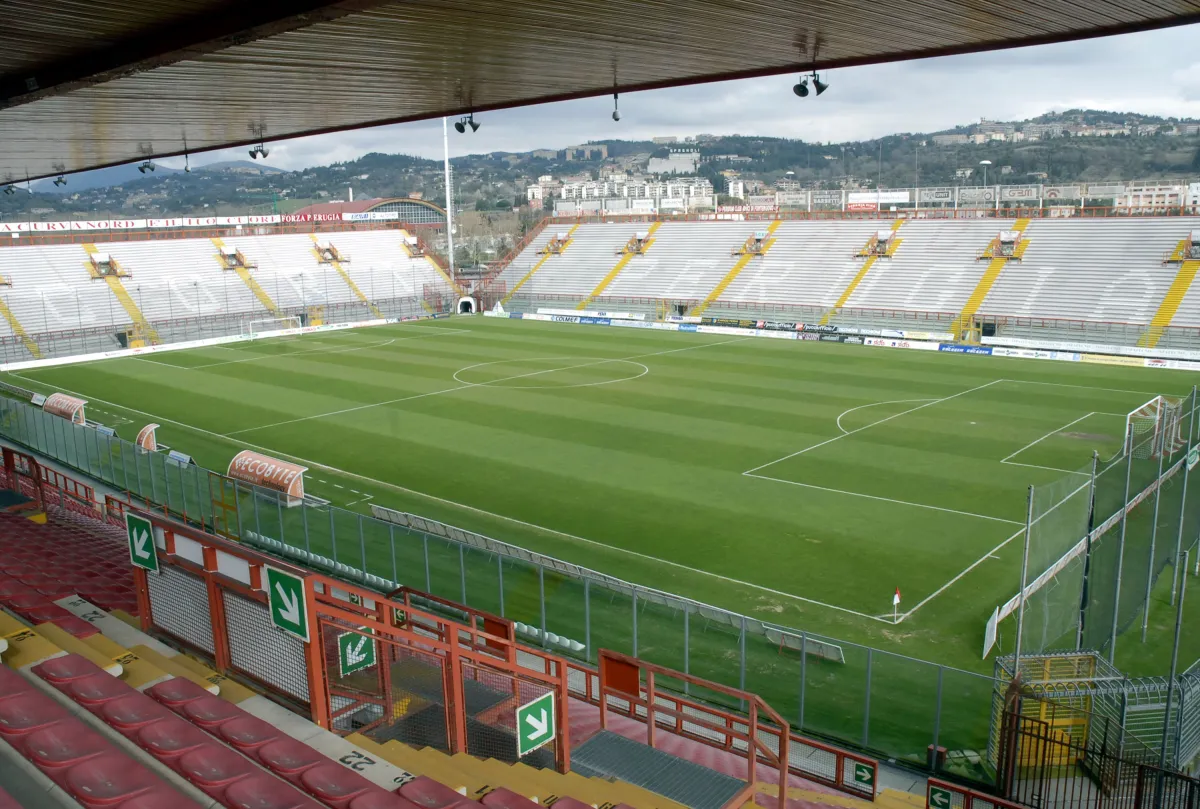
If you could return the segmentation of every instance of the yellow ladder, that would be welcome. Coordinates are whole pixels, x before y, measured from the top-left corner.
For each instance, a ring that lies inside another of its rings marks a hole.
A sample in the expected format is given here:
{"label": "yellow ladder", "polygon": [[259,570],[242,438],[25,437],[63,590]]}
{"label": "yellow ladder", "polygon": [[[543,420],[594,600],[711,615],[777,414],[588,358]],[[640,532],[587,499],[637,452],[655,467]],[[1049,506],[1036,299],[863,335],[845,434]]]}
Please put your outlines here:
{"label": "yellow ladder", "polygon": [[[547,252],[534,265],[501,300],[501,305],[506,305],[521,287],[527,283],[533,276],[555,253]],[[569,230],[567,239],[560,247],[557,254],[562,254],[573,241],[573,235],[580,225],[577,223]]]}
{"label": "yellow ladder", "polygon": [[763,257],[775,242],[774,233],[781,224],[781,220],[773,220],[767,229],[769,238],[764,242],[760,253],[743,253],[733,267],[717,285],[706,297],[703,301],[694,307],[689,314],[693,316],[700,316],[714,301],[718,299],[752,260],[757,257]]}
{"label": "yellow ladder", "polygon": [[[135,338],[128,347],[135,348],[141,346],[134,344],[140,341],[154,345],[160,342],[157,332],[152,328],[142,312],[124,286],[119,276],[105,274],[103,278],[116,298],[133,322]],[[100,252],[94,243],[84,243],[83,248],[90,256]],[[91,273],[94,265],[89,261],[84,265]]]}
{"label": "yellow ladder", "polygon": [[1179,270],[1172,284],[1165,295],[1150,323],[1148,328],[1139,340],[1138,345],[1151,348],[1157,345],[1163,333],[1171,322],[1200,269],[1200,260],[1190,260],[1181,262]]}
{"label": "yellow ladder", "polygon": [[[265,290],[245,267],[235,267],[234,270],[241,280],[272,315],[278,317],[281,313],[277,305]],[[220,250],[225,246],[222,240],[216,236],[210,240],[219,251],[215,256],[224,271],[228,269]]]}
{"label": "yellow ladder", "polygon": [[[329,263],[341,277],[351,291],[359,300],[367,305],[374,317],[382,319],[384,316],[382,312],[361,290],[341,265],[340,260],[333,260]],[[323,260],[319,248],[319,243],[316,234],[310,234],[314,243],[313,254],[319,263]]]}
{"label": "yellow ladder", "polygon": [[[854,291],[866,276],[879,256],[872,255],[867,258],[858,272],[844,290],[831,309],[823,315],[820,321],[820,325],[827,325],[832,316],[845,305]],[[887,256],[892,256],[898,248],[901,240],[893,239],[888,247]],[[895,219],[892,224],[890,229],[893,233],[899,230],[905,220],[901,219]]]}
{"label": "yellow ladder", "polygon": [[[1009,257],[998,257],[992,259],[959,314],[950,327],[957,340],[965,339],[970,330],[976,313],[1009,260]],[[1013,257],[1018,259],[1023,255],[1028,242],[1020,237],[1031,222],[1029,218],[1022,218],[1015,222],[1013,230],[1019,234]]]}
{"label": "yellow ladder", "polygon": [[[22,343],[34,359],[42,359],[42,353],[35,341],[30,337],[18,320],[14,312],[9,308],[4,300],[0,298],[0,315],[8,322],[13,333]],[[47,328],[49,324],[45,324]]]}
{"label": "yellow ladder", "polygon": [[[577,310],[585,310],[595,298],[599,297],[603,292],[616,278],[624,268],[637,253],[626,251],[613,268],[595,288],[584,301],[577,305]],[[654,234],[662,223],[656,220],[650,226],[647,232],[647,237],[642,248],[643,254],[654,243]]]}
{"label": "yellow ladder", "polygon": [[[424,258],[429,264],[445,281],[455,293],[461,295],[465,294],[465,290],[455,282],[451,278],[443,268],[429,255],[425,253]],[[407,231],[402,229],[400,232],[402,240],[410,235]],[[427,303],[423,301],[426,310],[432,313],[432,309]]]}

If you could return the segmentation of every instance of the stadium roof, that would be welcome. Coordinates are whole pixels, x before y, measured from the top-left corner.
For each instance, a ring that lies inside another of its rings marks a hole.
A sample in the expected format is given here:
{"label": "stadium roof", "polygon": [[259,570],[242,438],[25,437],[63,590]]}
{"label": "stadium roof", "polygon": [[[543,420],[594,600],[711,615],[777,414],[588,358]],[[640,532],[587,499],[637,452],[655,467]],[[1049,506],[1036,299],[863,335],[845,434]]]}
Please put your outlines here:
{"label": "stadium roof", "polygon": [[8,0],[0,33],[0,181],[20,180],[174,154],[265,140],[585,96],[700,82],[1037,44],[1200,22],[1200,0],[800,0],[692,0],[423,0],[419,2],[360,0]]}
{"label": "stadium roof", "polygon": [[388,197],[363,199],[352,201],[334,201],[310,204],[296,211],[297,214],[326,214],[359,213],[369,212],[386,205],[393,205],[399,203],[408,203],[428,208],[444,215],[444,209],[431,201],[419,198],[409,197]]}

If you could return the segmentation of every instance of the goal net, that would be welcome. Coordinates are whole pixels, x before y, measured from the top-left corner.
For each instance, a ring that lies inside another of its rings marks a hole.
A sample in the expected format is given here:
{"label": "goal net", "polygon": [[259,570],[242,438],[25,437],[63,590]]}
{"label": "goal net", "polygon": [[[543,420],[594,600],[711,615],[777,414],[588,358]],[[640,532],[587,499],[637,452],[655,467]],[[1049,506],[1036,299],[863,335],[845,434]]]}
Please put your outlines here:
{"label": "goal net", "polygon": [[283,317],[262,319],[247,319],[243,321],[242,333],[252,340],[274,335],[282,331],[298,329],[302,327],[302,319],[298,316]]}
{"label": "goal net", "polygon": [[1127,414],[1124,453],[1137,458],[1157,458],[1164,454],[1171,456],[1186,445],[1183,422],[1184,412],[1184,399],[1177,397],[1169,397],[1160,395]]}

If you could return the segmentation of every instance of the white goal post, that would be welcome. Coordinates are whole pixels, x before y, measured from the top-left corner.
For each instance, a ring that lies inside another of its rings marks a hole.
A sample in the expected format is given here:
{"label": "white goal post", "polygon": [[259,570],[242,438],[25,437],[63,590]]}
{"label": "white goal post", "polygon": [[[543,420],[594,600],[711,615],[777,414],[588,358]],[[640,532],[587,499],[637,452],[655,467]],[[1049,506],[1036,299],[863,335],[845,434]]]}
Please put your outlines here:
{"label": "white goal post", "polygon": [[299,316],[291,316],[263,319],[243,319],[241,332],[251,340],[272,336],[276,336],[279,333],[302,328],[303,324]]}
{"label": "white goal post", "polygon": [[1184,448],[1186,444],[1184,433],[1184,399],[1180,397],[1169,397],[1160,395],[1127,414],[1126,424],[1124,454],[1139,458],[1156,458],[1165,453],[1168,457]]}

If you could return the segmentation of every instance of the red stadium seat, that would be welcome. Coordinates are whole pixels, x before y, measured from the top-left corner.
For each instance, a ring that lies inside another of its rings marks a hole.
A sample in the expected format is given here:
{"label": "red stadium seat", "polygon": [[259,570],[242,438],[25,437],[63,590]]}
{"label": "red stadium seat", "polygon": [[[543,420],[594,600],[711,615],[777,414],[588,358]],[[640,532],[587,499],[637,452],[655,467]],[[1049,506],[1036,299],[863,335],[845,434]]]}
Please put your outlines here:
{"label": "red stadium seat", "polygon": [[235,705],[214,695],[207,693],[205,697],[185,703],[178,709],[183,716],[198,726],[206,730],[214,731],[220,725],[231,720],[245,716],[245,712]]}
{"label": "red stadium seat", "polygon": [[216,730],[218,736],[229,744],[242,752],[249,753],[268,743],[282,738],[281,732],[273,725],[250,715],[242,715],[220,725]]}
{"label": "red stadium seat", "polygon": [[69,716],[66,710],[52,699],[35,691],[29,690],[0,699],[0,735],[11,742],[18,737],[49,726]]}
{"label": "red stadium seat", "polygon": [[137,744],[156,758],[169,766],[178,769],[179,760],[184,754],[213,743],[209,735],[175,716],[170,717],[147,725],[138,730],[133,739]]}
{"label": "red stadium seat", "polygon": [[184,796],[176,790],[164,785],[163,787],[145,793],[119,804],[118,809],[199,809],[199,805]]}
{"label": "red stadium seat", "polygon": [[0,698],[29,691],[35,688],[27,680],[15,671],[6,666],[0,665]]}
{"label": "red stadium seat", "polygon": [[442,809],[461,803],[465,800],[465,796],[448,787],[426,776],[420,776],[399,788],[399,794],[417,806],[426,809]]}
{"label": "red stadium seat", "polygon": [[154,699],[170,708],[175,709],[184,704],[202,698],[212,696],[209,692],[194,682],[181,677],[176,677],[158,684],[149,689],[145,693]]}
{"label": "red stadium seat", "polygon": [[92,809],[100,807],[114,807],[123,802],[163,785],[147,770],[123,755],[114,752],[90,759],[69,769],[63,780],[63,787],[83,805]]}
{"label": "red stadium seat", "polygon": [[38,665],[33,668],[34,673],[51,684],[60,687],[67,683],[104,673],[98,666],[78,654],[69,654],[48,660]]}
{"label": "red stadium seat", "polygon": [[127,737],[134,737],[142,727],[167,719],[177,720],[177,716],[165,707],[140,693],[134,692],[105,704],[98,709],[97,713],[103,721]]}
{"label": "red stadium seat", "polygon": [[354,799],[350,804],[349,809],[419,809],[415,804],[396,793],[381,791],[371,792]]}
{"label": "red stadium seat", "polygon": [[482,800],[483,805],[495,809],[537,809],[538,804],[504,787],[500,787],[484,796]]}
{"label": "red stadium seat", "polygon": [[132,690],[130,686],[121,680],[106,673],[101,672],[88,677],[64,683],[60,687],[71,699],[89,708],[97,707],[103,704],[128,695]]}
{"label": "red stadium seat", "polygon": [[269,743],[258,749],[256,756],[261,763],[275,773],[290,780],[297,778],[303,771],[328,761],[326,757],[318,753],[310,747],[291,738],[283,738],[277,741]]}
{"label": "red stadium seat", "polygon": [[257,768],[242,756],[232,750],[211,740],[210,743],[184,754],[177,763],[179,772],[188,780],[207,793],[219,799],[219,795],[226,787],[234,782],[256,774]]}
{"label": "red stadium seat", "polygon": [[230,809],[321,809],[320,804],[299,794],[291,787],[266,774],[260,774],[237,782],[229,786],[223,798],[224,805]]}
{"label": "red stadium seat", "polygon": [[106,739],[75,721],[62,721],[31,733],[22,739],[21,748],[27,758],[40,769],[49,770],[73,766],[97,755],[112,751],[112,746]]}
{"label": "red stadium seat", "polygon": [[324,763],[308,769],[300,773],[299,786],[323,803],[333,809],[346,809],[353,798],[378,789],[372,783],[360,775],[337,763],[327,759]]}

